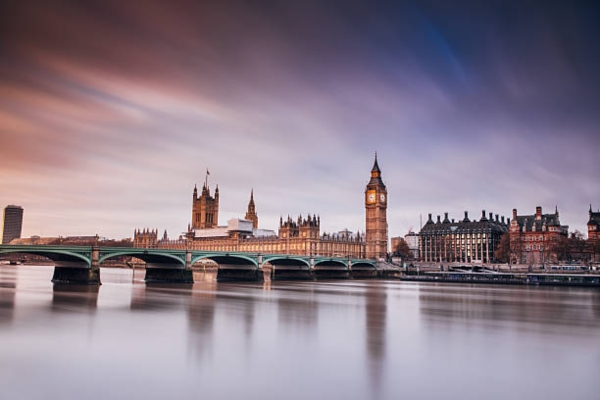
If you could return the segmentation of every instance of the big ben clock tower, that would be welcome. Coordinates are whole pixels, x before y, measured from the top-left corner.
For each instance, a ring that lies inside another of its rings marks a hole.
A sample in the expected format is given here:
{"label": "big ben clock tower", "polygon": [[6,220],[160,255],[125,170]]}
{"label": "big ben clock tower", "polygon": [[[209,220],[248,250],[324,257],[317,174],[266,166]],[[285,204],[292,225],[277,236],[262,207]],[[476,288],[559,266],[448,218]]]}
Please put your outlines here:
{"label": "big ben clock tower", "polygon": [[386,187],[381,178],[381,171],[379,168],[377,160],[377,154],[375,154],[375,159],[371,174],[371,178],[365,189],[366,227],[366,258],[373,259],[386,258],[388,248],[387,244],[388,240],[387,233],[387,219],[386,215],[387,205],[387,192]]}

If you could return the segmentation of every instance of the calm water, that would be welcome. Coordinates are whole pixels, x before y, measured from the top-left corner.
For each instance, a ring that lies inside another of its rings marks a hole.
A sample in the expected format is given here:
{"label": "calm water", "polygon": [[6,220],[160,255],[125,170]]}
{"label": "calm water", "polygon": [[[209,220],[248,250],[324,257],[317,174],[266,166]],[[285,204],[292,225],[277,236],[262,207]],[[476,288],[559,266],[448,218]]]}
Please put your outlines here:
{"label": "calm water", "polygon": [[581,289],[548,289],[501,286],[471,286],[380,281],[276,282],[270,284],[216,283],[213,276],[198,274],[195,279],[205,279],[195,285],[146,287],[142,271],[102,269],[103,285],[99,288],[55,287],[50,283],[52,267],[0,266],[0,399],[461,399],[600,399],[600,291]]}

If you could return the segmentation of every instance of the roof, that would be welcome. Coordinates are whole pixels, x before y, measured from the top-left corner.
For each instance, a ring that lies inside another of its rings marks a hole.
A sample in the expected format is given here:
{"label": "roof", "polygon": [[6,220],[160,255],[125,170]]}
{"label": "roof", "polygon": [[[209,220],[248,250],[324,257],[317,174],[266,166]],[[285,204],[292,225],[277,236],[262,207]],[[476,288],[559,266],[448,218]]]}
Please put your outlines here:
{"label": "roof", "polygon": [[543,226],[556,226],[561,227],[558,214],[554,213],[555,214],[542,214],[540,219],[536,219],[536,215],[517,216],[516,220],[519,226],[521,227],[525,226],[527,231],[531,231],[534,225],[536,231],[541,231]]}
{"label": "roof", "polygon": [[478,232],[486,232],[490,231],[494,233],[504,233],[508,231],[508,225],[498,222],[486,220],[484,221],[475,221],[465,222],[461,221],[452,223],[453,222],[443,222],[439,223],[429,222],[424,226],[419,233],[419,235],[436,233],[447,234],[456,234]]}

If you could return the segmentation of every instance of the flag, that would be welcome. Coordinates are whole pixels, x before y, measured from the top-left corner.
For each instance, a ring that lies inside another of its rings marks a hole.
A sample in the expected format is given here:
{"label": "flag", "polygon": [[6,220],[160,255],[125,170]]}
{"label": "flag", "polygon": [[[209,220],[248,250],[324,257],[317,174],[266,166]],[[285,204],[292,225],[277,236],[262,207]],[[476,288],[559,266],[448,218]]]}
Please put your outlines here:
{"label": "flag", "polygon": [[210,175],[210,173],[208,169],[206,171],[207,176],[208,175]]}

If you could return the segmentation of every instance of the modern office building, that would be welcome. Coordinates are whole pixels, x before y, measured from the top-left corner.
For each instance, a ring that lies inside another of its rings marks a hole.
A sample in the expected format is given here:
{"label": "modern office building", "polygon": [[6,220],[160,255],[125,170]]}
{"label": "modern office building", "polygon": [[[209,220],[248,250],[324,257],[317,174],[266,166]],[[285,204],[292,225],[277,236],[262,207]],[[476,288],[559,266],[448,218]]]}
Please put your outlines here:
{"label": "modern office building", "polygon": [[9,205],[4,208],[3,227],[2,244],[8,244],[14,239],[18,239],[21,237],[23,217],[23,208],[19,206],[13,205]]}

